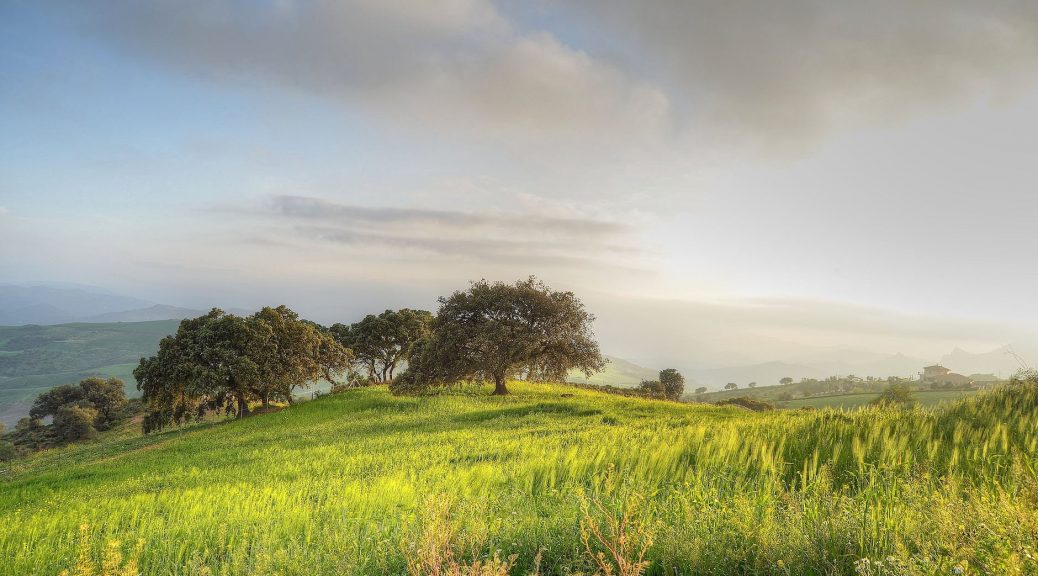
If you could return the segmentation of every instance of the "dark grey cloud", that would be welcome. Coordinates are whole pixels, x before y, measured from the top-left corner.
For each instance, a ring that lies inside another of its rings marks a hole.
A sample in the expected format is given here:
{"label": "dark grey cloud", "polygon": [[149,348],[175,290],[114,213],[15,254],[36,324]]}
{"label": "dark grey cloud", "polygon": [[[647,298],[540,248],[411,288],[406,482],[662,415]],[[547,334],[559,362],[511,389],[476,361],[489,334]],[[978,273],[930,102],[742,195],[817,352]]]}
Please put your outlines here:
{"label": "dark grey cloud", "polygon": [[268,210],[257,213],[275,219],[275,234],[317,242],[335,244],[365,252],[370,256],[389,254],[395,257],[407,256],[444,261],[465,261],[507,263],[512,266],[546,265],[555,267],[601,265],[619,268],[633,268],[633,262],[650,256],[637,242],[638,228],[632,224],[591,218],[575,218],[536,213],[502,213],[351,205],[327,199],[298,196],[277,196],[272,199]]}
{"label": "dark grey cloud", "polygon": [[522,232],[526,235],[547,233],[567,235],[577,237],[605,237],[625,234],[631,232],[631,225],[624,223],[591,219],[570,218],[528,214],[471,212],[445,210],[347,205],[325,199],[300,196],[277,196],[271,201],[275,211],[291,218],[340,223],[343,227],[360,225],[426,227],[460,230],[489,229],[501,231]]}

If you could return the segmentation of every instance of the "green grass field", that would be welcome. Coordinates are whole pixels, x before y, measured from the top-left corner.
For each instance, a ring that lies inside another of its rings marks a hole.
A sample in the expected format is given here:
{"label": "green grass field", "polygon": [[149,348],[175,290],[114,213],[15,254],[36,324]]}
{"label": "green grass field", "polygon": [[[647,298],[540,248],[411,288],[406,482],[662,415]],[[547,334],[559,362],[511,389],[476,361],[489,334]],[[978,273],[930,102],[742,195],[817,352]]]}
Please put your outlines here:
{"label": "green grass field", "polygon": [[[516,554],[514,574],[527,574],[541,552],[541,574],[594,573],[581,539],[581,522],[626,509],[651,537],[649,574],[951,574],[957,566],[971,574],[1035,574],[1038,545],[1038,392],[1031,388],[986,393],[933,410],[781,411],[770,413],[627,398],[561,386],[515,383],[511,397],[490,397],[484,391],[463,390],[432,397],[393,397],[381,386],[326,397],[270,414],[141,437],[130,427],[103,441],[46,452],[13,463],[0,477],[0,574],[51,575],[99,559],[106,544],[130,557],[139,545],[139,569],[143,575],[332,574],[400,574],[434,526],[449,525],[449,538],[434,541],[466,559]],[[603,502],[586,515],[581,503]]]}

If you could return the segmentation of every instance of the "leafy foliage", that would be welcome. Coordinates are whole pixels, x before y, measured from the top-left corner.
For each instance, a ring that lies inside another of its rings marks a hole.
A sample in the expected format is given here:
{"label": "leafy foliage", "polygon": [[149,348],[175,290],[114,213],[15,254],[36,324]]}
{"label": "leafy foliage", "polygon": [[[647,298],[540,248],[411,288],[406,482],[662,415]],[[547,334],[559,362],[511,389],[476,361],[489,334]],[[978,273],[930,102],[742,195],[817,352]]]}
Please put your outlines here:
{"label": "leafy foliage", "polygon": [[349,369],[351,353],[315,324],[302,320],[286,306],[274,308],[265,308],[250,317],[240,317],[215,309],[203,316],[182,321],[175,335],[162,339],[156,356],[141,360],[134,374],[148,411],[142,425],[145,431],[157,430],[169,424],[182,424],[192,417],[200,418],[208,411],[222,411],[242,417],[250,413],[250,403],[259,401],[266,405],[271,401],[291,402],[294,388],[309,386],[310,382],[323,378],[333,382],[336,375]]}
{"label": "leafy foliage", "polygon": [[406,309],[396,310],[387,310],[378,315],[368,315],[360,321],[351,325],[335,324],[331,326],[330,331],[338,342],[353,352],[355,361],[364,366],[370,379],[377,382],[385,382],[393,379],[395,370],[401,362],[408,359],[416,345],[429,337],[433,316],[429,311]]}
{"label": "leafy foliage", "polygon": [[[30,416],[21,420],[12,435],[14,445],[27,452],[58,444],[94,438],[99,431],[107,430],[127,416],[128,402],[124,391],[125,385],[121,380],[114,378],[105,379],[91,376],[74,385],[70,384],[56,387],[39,395],[30,410]],[[44,425],[42,420],[49,417],[53,418],[51,425]]]}
{"label": "leafy foliage", "polygon": [[659,372],[659,379],[652,381],[642,381],[639,387],[639,389],[648,396],[672,400],[679,400],[684,392],[684,387],[685,379],[676,369],[668,368]]}
{"label": "leafy foliage", "polygon": [[916,398],[908,384],[897,382],[888,386],[872,403],[876,405],[903,406],[910,406],[916,403]]}
{"label": "leafy foliage", "polygon": [[409,368],[393,386],[394,391],[400,393],[420,390],[436,384],[449,384],[464,380],[493,381],[496,395],[508,394],[506,380],[522,374],[529,380],[562,381],[570,370],[578,369],[589,375],[603,368],[604,362],[591,328],[594,318],[572,292],[554,291],[534,277],[512,284],[490,283],[485,280],[473,282],[470,288],[439,299],[440,307],[427,340],[416,345]]}

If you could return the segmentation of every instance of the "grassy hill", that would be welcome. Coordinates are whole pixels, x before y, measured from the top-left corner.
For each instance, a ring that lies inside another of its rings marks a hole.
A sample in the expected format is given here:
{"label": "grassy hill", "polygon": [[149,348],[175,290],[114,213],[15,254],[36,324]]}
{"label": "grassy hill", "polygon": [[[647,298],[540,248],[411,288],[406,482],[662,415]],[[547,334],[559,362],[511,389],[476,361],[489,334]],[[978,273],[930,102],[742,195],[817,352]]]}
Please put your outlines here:
{"label": "grassy hill", "polygon": [[[776,402],[779,408],[789,408],[793,409],[802,407],[823,408],[856,409],[867,405],[880,395],[876,393],[860,393],[858,394],[842,394],[805,398],[799,398],[787,401]],[[921,406],[929,408],[956,401],[978,393],[973,390],[920,390],[913,393],[917,401]]]}
{"label": "grassy hill", "polygon": [[[951,574],[957,566],[971,573],[1036,573],[1038,482],[1038,392],[1032,388],[991,392],[934,410],[784,411],[767,413],[621,397],[570,387],[515,383],[513,396],[493,397],[472,388],[432,397],[393,397],[381,386],[329,396],[270,414],[141,437],[128,430],[105,441],[47,452],[16,462],[0,476],[0,574],[52,574],[120,552],[137,558],[141,574],[306,574],[407,574],[409,562],[443,565],[515,554],[512,574],[528,574],[540,554],[540,574],[594,573],[595,566],[581,539],[581,526],[598,526],[611,543],[609,519],[627,513],[626,542],[635,547],[651,535],[649,574]],[[591,550],[606,550],[589,532]]]}
{"label": "grassy hill", "polygon": [[0,327],[0,422],[11,424],[26,414],[33,398],[41,392],[54,386],[76,382],[84,377],[97,375],[120,377],[127,383],[128,392],[136,394],[135,383],[131,373],[140,357],[154,354],[161,338],[176,331],[179,320],[163,320],[149,322],[81,323],[46,326]]}
{"label": "grassy hill", "polygon": [[657,380],[659,371],[648,368],[623,359],[611,356],[604,356],[608,361],[603,370],[588,377],[578,372],[571,373],[567,380],[575,383],[597,385],[604,385],[629,388],[638,386],[644,380]]}
{"label": "grassy hill", "polygon": [[[842,382],[831,384],[825,381],[810,381],[785,384],[709,392],[697,395],[688,393],[687,385],[685,399],[700,402],[713,403],[738,397],[749,397],[771,403],[780,408],[801,408],[799,407],[852,409],[866,405],[879,396],[881,389],[887,385],[883,382],[851,384],[849,390],[841,392]],[[920,404],[925,407],[933,407],[946,402],[960,399],[975,394],[977,390],[932,390],[928,388],[919,388],[917,383],[913,383],[913,393]]]}

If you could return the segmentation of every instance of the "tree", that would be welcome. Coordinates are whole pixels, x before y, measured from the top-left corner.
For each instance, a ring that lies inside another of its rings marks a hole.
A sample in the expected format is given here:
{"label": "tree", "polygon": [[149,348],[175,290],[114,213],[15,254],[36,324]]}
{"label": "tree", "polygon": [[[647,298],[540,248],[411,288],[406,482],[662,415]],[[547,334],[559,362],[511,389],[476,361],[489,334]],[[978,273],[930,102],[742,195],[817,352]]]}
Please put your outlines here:
{"label": "tree", "polygon": [[97,430],[93,424],[98,415],[98,411],[85,404],[74,404],[62,406],[55,415],[52,426],[58,439],[63,442],[73,442],[97,437]]}
{"label": "tree", "polygon": [[17,454],[16,448],[11,442],[7,441],[0,441],[0,462],[4,462],[9,461],[14,459]]}
{"label": "tree", "polygon": [[748,383],[748,387],[751,388],[751,389],[756,387],[757,386],[757,382],[753,381]]}
{"label": "tree", "polygon": [[727,383],[724,387],[725,390],[734,390],[738,388],[737,384],[733,382],[729,382],[731,383]]}
{"label": "tree", "polygon": [[433,317],[429,311],[406,309],[395,311],[387,310],[378,315],[369,315],[360,321],[349,326],[338,324],[333,325],[330,330],[336,340],[353,351],[358,362],[366,368],[370,379],[381,382],[392,380],[396,369],[401,361],[407,360],[416,344],[429,336]]}
{"label": "tree", "polygon": [[97,413],[93,424],[96,429],[101,431],[110,429],[114,423],[122,417],[128,402],[125,392],[125,384],[121,379],[115,378],[102,379],[96,376],[82,380],[78,386],[83,390],[84,398]]}
{"label": "tree", "polygon": [[874,405],[885,406],[910,406],[916,404],[916,399],[908,384],[904,383],[895,383],[890,385],[875,399],[870,403]]}
{"label": "tree", "polygon": [[512,284],[490,283],[485,280],[473,282],[469,289],[439,299],[440,306],[429,337],[416,346],[407,370],[392,388],[397,393],[422,389],[434,384],[447,384],[463,380],[494,381],[494,395],[508,394],[506,381],[522,372],[531,379],[562,380],[570,370],[577,369],[589,376],[603,368],[604,362],[591,328],[594,318],[572,292],[553,291],[541,281],[532,277]]}
{"label": "tree", "polygon": [[650,396],[674,400],[679,400],[684,391],[684,377],[675,369],[670,368],[659,372],[659,380],[643,380],[639,386],[639,390]]}
{"label": "tree", "polygon": [[637,389],[644,394],[653,397],[665,397],[663,386],[659,380],[642,380]]}
{"label": "tree", "polygon": [[662,385],[664,394],[667,398],[674,400],[679,400],[684,391],[685,378],[676,369],[668,368],[659,372],[659,381]]}
{"label": "tree", "polygon": [[784,377],[780,379],[779,383],[783,385],[788,385],[793,383],[793,379],[790,377]]}
{"label": "tree", "polygon": [[41,420],[49,416],[57,418],[59,412],[66,407],[77,406],[92,411],[95,417],[89,424],[97,430],[107,430],[122,416],[127,404],[124,384],[121,379],[113,378],[104,379],[97,377],[91,377],[80,381],[78,385],[67,384],[53,388],[39,395],[30,410],[30,419]]}
{"label": "tree", "polygon": [[54,416],[61,407],[70,404],[78,402],[84,398],[83,390],[78,386],[73,384],[67,384],[52,388],[49,390],[38,395],[29,412],[30,418],[37,420],[41,420],[49,416]]}
{"label": "tree", "polygon": [[182,321],[175,335],[162,339],[156,355],[141,361],[134,373],[147,410],[143,425],[146,432],[172,423],[179,424],[192,416],[199,418],[208,411],[221,409],[241,417],[250,414],[250,402],[259,401],[266,405],[272,400],[291,401],[293,390],[323,377],[334,382],[335,375],[349,367],[349,352],[315,324],[302,320],[286,306],[266,308],[249,317],[240,317],[215,309],[203,316]]}
{"label": "tree", "polygon": [[251,321],[263,324],[270,330],[261,346],[258,362],[263,378],[258,391],[264,406],[268,406],[272,398],[291,403],[295,388],[308,386],[310,382],[323,379],[334,385],[336,377],[350,367],[352,356],[349,350],[336,342],[332,334],[324,331],[316,324],[298,319],[298,314],[283,305],[276,308],[265,307],[251,317]]}
{"label": "tree", "polygon": [[695,389],[695,393],[696,395],[700,395],[706,393],[708,388],[704,387],[699,387]]}

